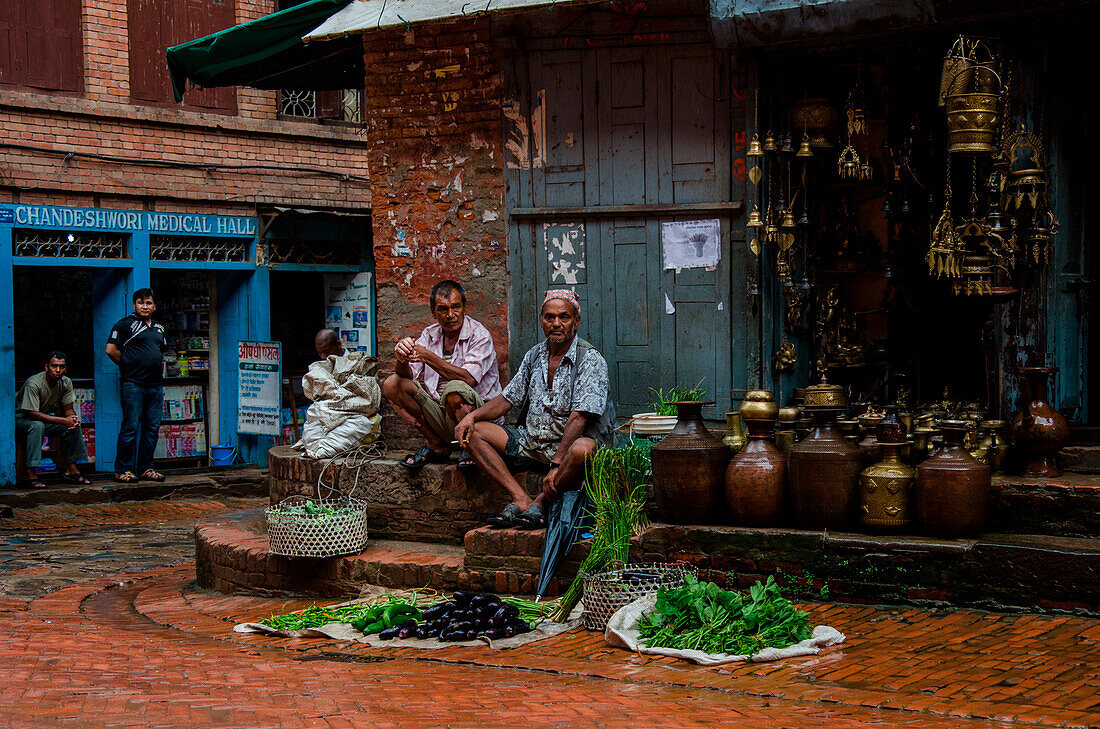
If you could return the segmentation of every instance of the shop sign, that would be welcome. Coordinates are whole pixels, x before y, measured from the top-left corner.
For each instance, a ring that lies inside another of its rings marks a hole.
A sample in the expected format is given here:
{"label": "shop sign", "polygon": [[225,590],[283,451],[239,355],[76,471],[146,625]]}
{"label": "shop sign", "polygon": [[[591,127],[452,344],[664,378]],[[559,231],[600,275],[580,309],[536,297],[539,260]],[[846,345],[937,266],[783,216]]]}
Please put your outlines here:
{"label": "shop sign", "polygon": [[277,342],[238,341],[238,433],[277,436],[281,434],[280,415],[282,400],[281,345]]}
{"label": "shop sign", "polygon": [[80,208],[38,205],[17,205],[9,207],[0,207],[0,223],[10,223],[18,227],[39,228],[56,228],[68,230],[102,230],[128,232],[145,232],[159,234],[171,234],[254,237],[256,233],[256,219],[251,217],[86,208]]}

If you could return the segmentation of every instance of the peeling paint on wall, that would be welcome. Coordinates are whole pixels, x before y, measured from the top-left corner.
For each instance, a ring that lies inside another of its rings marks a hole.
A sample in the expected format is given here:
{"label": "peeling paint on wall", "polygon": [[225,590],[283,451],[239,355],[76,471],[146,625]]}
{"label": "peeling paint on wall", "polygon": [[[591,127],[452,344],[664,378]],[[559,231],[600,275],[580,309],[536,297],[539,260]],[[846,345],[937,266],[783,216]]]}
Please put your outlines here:
{"label": "peeling paint on wall", "polygon": [[505,100],[502,104],[502,109],[505,120],[507,138],[505,142],[505,148],[509,155],[507,166],[514,169],[542,168],[543,164],[543,150],[545,146],[545,90],[539,90],[536,95],[536,101],[530,122],[522,115],[517,102],[513,99]]}
{"label": "peeling paint on wall", "polygon": [[555,283],[576,284],[586,283],[586,246],[585,227],[583,222],[576,223],[543,223],[543,240],[550,271],[550,280]]}

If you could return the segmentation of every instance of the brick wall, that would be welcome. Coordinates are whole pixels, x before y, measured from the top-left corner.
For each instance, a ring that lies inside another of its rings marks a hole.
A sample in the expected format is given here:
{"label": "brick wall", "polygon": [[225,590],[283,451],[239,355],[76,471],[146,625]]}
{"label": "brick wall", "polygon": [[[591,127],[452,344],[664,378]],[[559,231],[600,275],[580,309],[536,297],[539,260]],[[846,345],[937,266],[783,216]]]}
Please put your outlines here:
{"label": "brick wall", "polygon": [[468,312],[493,332],[502,372],[506,372],[508,351],[507,274],[507,231],[505,222],[500,101],[501,77],[487,18],[432,23],[371,33],[365,40],[367,147],[372,179],[374,250],[377,274],[379,355],[391,359],[394,341],[405,335],[416,335],[431,319],[427,305],[430,286],[444,277],[460,281],[468,292]]}
{"label": "brick wall", "polygon": [[[237,88],[238,115],[208,113],[173,105],[147,106],[129,104],[127,0],[85,0],[83,4],[84,92],[78,95],[37,93],[0,87],[0,124],[5,130],[4,143],[36,149],[0,147],[0,201],[116,207],[152,207],[156,209],[251,214],[256,204],[300,205],[367,212],[371,204],[362,131],[356,128],[276,119],[276,92]],[[274,0],[236,0],[237,21],[244,22],[274,11]],[[197,166],[214,163],[238,169],[205,169]],[[84,156],[90,154],[124,159],[105,160]],[[152,159],[170,166],[145,164]]]}

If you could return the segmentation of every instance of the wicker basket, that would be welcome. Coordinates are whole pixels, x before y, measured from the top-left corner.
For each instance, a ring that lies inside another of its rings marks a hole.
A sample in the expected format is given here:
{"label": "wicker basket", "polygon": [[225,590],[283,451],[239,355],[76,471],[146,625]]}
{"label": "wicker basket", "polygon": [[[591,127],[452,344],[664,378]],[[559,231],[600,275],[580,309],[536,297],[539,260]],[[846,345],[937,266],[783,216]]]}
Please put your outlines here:
{"label": "wicker basket", "polygon": [[622,607],[640,598],[656,594],[660,588],[674,589],[682,586],[685,574],[697,575],[696,567],[684,563],[657,563],[625,565],[594,575],[584,575],[583,613],[582,617],[585,629],[604,630],[612,615]]}
{"label": "wicker basket", "polygon": [[[338,500],[321,500],[298,496],[292,496],[265,510],[271,553],[291,557],[326,557],[360,553],[366,544],[367,538],[367,525],[366,502],[352,498],[342,498]],[[330,514],[314,514],[304,513],[307,502],[319,508],[331,508],[335,512]]]}

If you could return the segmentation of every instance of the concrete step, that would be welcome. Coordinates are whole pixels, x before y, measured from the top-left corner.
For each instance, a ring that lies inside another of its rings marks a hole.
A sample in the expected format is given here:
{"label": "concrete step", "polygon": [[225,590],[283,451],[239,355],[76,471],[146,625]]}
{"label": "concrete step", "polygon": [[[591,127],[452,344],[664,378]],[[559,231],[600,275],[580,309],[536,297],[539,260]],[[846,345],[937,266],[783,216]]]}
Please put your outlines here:
{"label": "concrete step", "polygon": [[257,468],[225,468],[178,474],[169,474],[165,482],[141,481],[135,484],[123,484],[115,482],[112,476],[92,476],[92,485],[68,485],[63,482],[49,483],[46,489],[0,489],[0,503],[16,508],[30,508],[41,505],[58,504],[81,504],[178,498],[191,498],[215,495],[245,497],[265,496],[268,492],[267,471]]}

